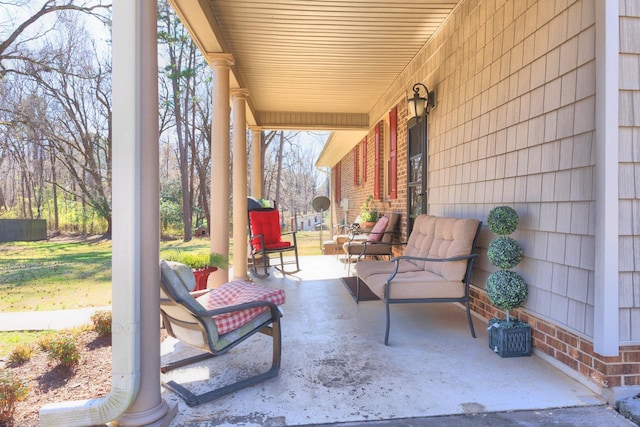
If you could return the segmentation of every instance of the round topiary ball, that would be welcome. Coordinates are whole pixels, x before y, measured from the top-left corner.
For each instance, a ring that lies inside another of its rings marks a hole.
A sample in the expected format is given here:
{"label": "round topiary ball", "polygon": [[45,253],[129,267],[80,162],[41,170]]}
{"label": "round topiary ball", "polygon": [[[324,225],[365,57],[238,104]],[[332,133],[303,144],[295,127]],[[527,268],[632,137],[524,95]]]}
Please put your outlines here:
{"label": "round topiary ball", "polygon": [[523,256],[523,251],[519,243],[512,238],[503,236],[497,238],[490,242],[487,253],[488,258],[492,264],[502,269],[509,269],[515,267],[521,260]]}
{"label": "round topiary ball", "polygon": [[496,234],[501,235],[507,235],[512,233],[516,230],[519,218],[517,212],[512,208],[508,206],[498,206],[491,210],[487,218],[487,225],[490,230]]}
{"label": "round topiary ball", "polygon": [[498,308],[504,310],[509,310],[518,308],[522,306],[526,300],[528,293],[526,284],[523,278],[518,274],[512,271],[506,270],[500,270],[490,274],[487,280],[486,289],[487,295],[491,303]]}

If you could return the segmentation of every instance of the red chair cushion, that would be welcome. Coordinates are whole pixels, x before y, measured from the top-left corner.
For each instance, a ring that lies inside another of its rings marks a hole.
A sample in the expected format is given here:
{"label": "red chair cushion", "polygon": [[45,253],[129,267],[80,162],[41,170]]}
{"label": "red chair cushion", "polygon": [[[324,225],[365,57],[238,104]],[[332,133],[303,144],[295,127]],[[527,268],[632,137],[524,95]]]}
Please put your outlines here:
{"label": "red chair cushion", "polygon": [[[251,228],[251,234],[254,236],[263,235],[264,239],[264,244],[266,249],[279,249],[288,247],[291,244],[287,242],[282,242],[281,235],[279,211],[275,209],[271,210],[257,210],[249,212],[249,217]],[[251,242],[253,249],[257,251],[262,250],[260,239],[255,237]],[[285,246],[279,246],[283,244]]]}
{"label": "red chair cushion", "polygon": [[[197,298],[197,301],[207,310],[256,301],[267,301],[279,305],[285,303],[285,293],[283,289],[270,288],[262,287],[246,281],[238,280],[226,283],[219,288],[213,290]],[[220,335],[227,333],[244,325],[263,312],[267,311],[269,307],[259,307],[218,315],[213,317]]]}

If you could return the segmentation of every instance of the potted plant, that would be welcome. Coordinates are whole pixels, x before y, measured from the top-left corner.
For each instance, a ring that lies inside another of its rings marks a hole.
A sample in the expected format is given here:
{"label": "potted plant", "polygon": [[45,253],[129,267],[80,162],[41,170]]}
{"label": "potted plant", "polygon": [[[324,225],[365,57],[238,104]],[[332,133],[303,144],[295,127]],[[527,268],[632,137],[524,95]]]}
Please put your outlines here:
{"label": "potted plant", "polygon": [[372,195],[368,195],[364,202],[361,206],[360,217],[360,223],[364,229],[368,229],[372,228],[375,224],[378,219],[379,215],[374,199]]}
{"label": "potted plant", "polygon": [[517,319],[512,319],[508,310],[516,309],[524,305],[527,297],[527,286],[523,278],[517,273],[511,270],[522,260],[523,250],[516,240],[507,236],[515,231],[519,219],[516,211],[508,206],[499,206],[490,211],[487,221],[489,229],[500,236],[490,243],[487,254],[490,262],[499,269],[488,276],[486,286],[486,291],[490,302],[499,309],[505,310],[506,318],[502,319],[491,318],[489,322],[489,347],[502,357],[529,356],[531,352],[531,329],[530,325]]}
{"label": "potted plant", "polygon": [[164,260],[178,262],[189,266],[193,271],[196,283],[196,290],[202,290],[207,288],[207,281],[210,274],[219,268],[226,269],[228,266],[228,259],[221,254],[215,253],[195,252],[191,252],[180,250],[169,250],[164,255]]}

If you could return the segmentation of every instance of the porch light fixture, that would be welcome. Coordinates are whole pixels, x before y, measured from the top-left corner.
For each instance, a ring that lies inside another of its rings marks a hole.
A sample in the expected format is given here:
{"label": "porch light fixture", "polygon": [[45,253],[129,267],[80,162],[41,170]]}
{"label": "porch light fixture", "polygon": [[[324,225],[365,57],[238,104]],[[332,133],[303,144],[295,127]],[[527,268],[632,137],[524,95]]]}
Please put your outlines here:
{"label": "porch light fixture", "polygon": [[[427,115],[431,108],[435,107],[435,95],[433,91],[429,91],[427,87],[423,84],[418,82],[414,84],[412,89],[414,93],[413,97],[408,98],[408,115],[409,119],[414,118],[418,120],[426,113]],[[420,95],[420,88],[421,86],[426,94],[426,98]]]}

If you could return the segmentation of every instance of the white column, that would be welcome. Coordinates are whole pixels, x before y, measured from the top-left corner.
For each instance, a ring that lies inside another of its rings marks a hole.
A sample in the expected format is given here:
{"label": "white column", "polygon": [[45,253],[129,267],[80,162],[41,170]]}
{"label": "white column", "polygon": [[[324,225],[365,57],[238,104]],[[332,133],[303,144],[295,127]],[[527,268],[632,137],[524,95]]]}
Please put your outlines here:
{"label": "white column", "polygon": [[177,405],[171,407],[161,398],[160,389],[159,254],[159,172],[157,66],[157,13],[155,0],[115,0],[113,4],[113,166],[112,297],[112,389],[107,397],[80,401],[49,404],[40,410],[40,425],[45,426],[76,426],[99,425],[115,420],[117,425],[138,426],[167,426],[176,413]]}
{"label": "white column", "polygon": [[[114,173],[114,191],[113,282],[114,292],[113,305],[115,313],[119,304],[116,298],[117,288],[127,281],[119,279],[119,271],[135,272],[132,285],[140,291],[138,306],[128,305],[140,315],[140,368],[140,387],[136,399],[125,413],[117,419],[120,425],[137,426],[163,423],[158,420],[174,417],[176,412],[166,417],[169,407],[161,397],[160,374],[159,271],[159,237],[160,233],[159,214],[159,160],[157,58],[157,8],[155,0],[144,0],[141,5],[138,61],[134,77],[136,90],[125,94],[128,99],[124,101],[138,106],[139,110],[135,112],[135,128],[137,132],[133,144],[115,139],[119,133],[114,133],[114,170],[116,170],[116,150],[120,150],[119,158],[125,157],[130,160],[119,160],[126,162],[136,176],[130,181],[117,180],[118,172]],[[127,224],[119,230],[118,225]],[[114,99],[114,113],[117,107]],[[123,190],[123,196],[117,196]]]}
{"label": "white column", "polygon": [[605,356],[617,356],[619,351],[619,299],[618,214],[619,196],[618,185],[618,110],[619,88],[618,76],[619,52],[619,14],[618,3],[604,0],[596,0],[596,130],[595,137],[596,161],[594,185],[595,189],[595,279],[594,312],[594,351]]}
{"label": "white column", "polygon": [[[230,208],[230,117],[229,94],[230,68],[233,63],[233,57],[229,54],[210,54],[208,59],[213,72],[213,105],[211,153],[212,165],[211,173],[210,228],[210,249],[212,253],[219,253],[228,258],[229,254]],[[208,285],[210,287],[218,287],[230,280],[228,270],[219,269],[210,275]]]}
{"label": "white column", "polygon": [[232,101],[233,141],[233,236],[234,240],[233,259],[233,279],[248,279],[247,269],[247,260],[248,252],[247,245],[248,239],[247,228],[248,224],[247,213],[247,151],[246,128],[246,98],[249,92],[245,89],[235,89],[231,91]]}
{"label": "white column", "polygon": [[250,128],[252,132],[251,159],[251,196],[257,199],[262,199],[262,151],[261,128],[253,126]]}

